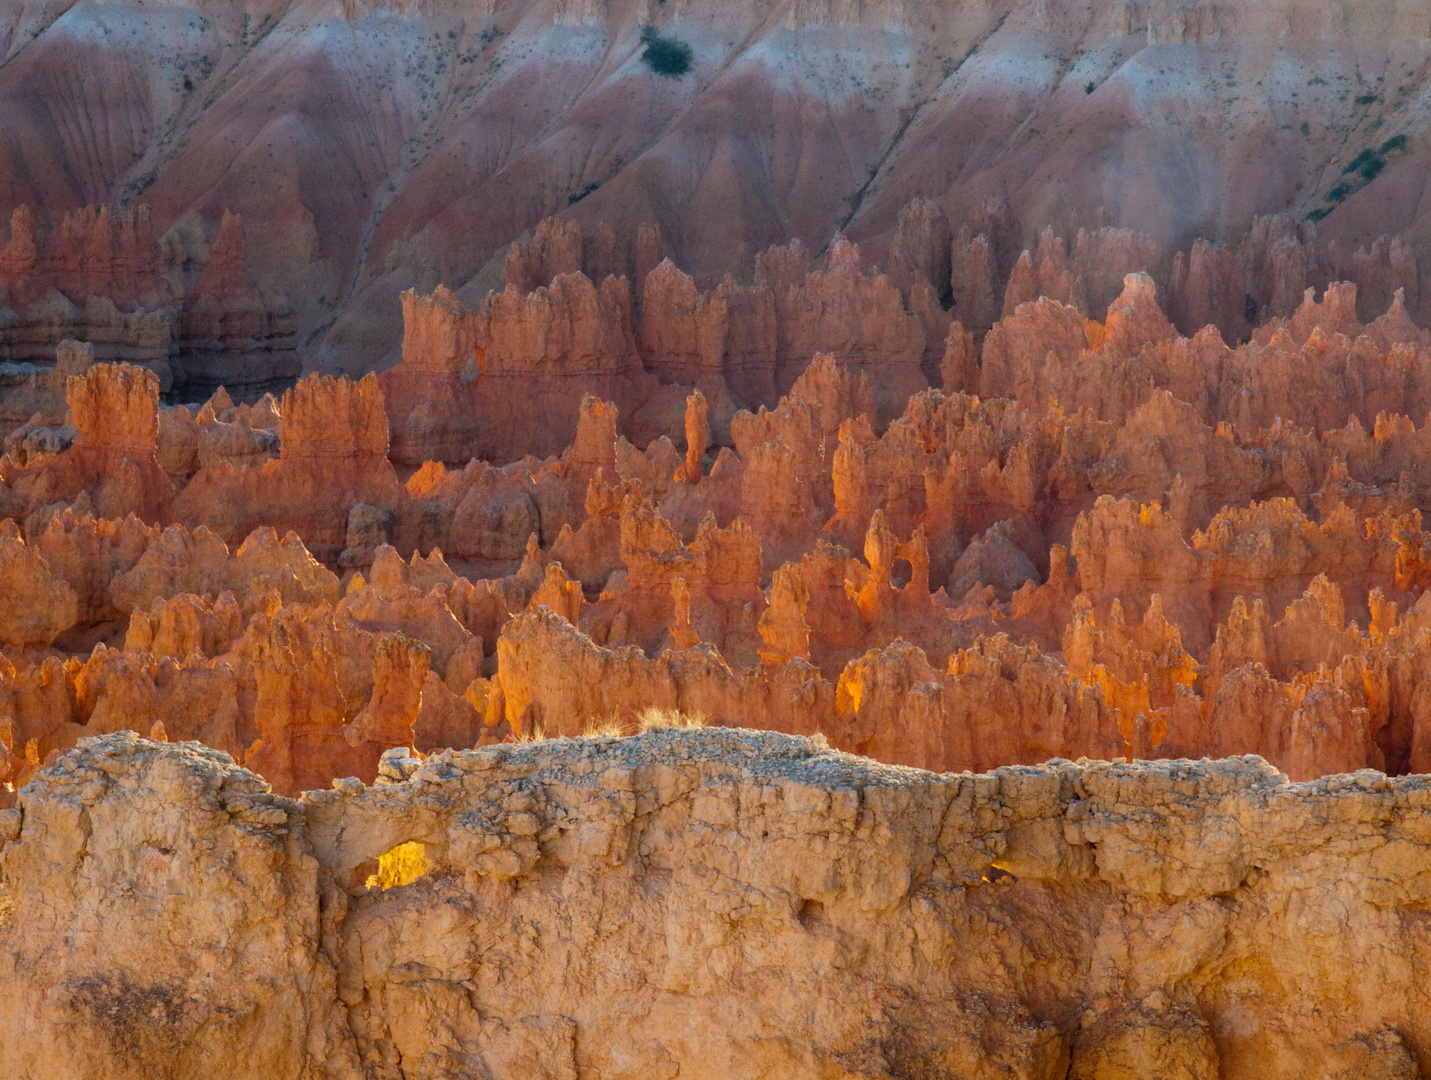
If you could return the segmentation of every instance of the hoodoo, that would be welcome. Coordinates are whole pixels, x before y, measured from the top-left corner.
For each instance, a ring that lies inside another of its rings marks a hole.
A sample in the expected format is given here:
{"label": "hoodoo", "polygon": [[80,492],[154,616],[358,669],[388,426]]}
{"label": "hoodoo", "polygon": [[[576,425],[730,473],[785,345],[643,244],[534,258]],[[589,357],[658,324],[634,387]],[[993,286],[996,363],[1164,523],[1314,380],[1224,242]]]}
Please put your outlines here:
{"label": "hoodoo", "polygon": [[1408,1080],[1431,1073],[1424,922],[1431,856],[1431,289],[1426,289],[1430,16],[1415,3],[1279,0],[902,0],[898,3],[607,2],[154,4],[0,0],[0,1073],[26,1080],[229,1076],[321,1080],[1267,1080]]}

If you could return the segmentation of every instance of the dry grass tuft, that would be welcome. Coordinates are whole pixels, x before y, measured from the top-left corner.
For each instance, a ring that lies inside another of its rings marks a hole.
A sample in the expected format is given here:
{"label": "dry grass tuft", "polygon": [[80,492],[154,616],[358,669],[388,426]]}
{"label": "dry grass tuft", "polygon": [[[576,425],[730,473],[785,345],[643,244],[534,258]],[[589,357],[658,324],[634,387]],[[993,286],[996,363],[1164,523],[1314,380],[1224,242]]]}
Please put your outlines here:
{"label": "dry grass tuft", "polygon": [[519,732],[508,735],[503,741],[508,743],[519,744],[525,744],[543,741],[547,738],[543,727],[539,722]]}
{"label": "dry grass tuft", "polygon": [[617,714],[608,714],[589,718],[583,728],[582,734],[583,738],[598,738],[602,737],[615,738],[625,737],[629,732],[629,727]]}
{"label": "dry grass tuft", "polygon": [[650,731],[673,730],[692,730],[706,727],[707,719],[703,714],[653,706],[648,706],[637,713],[634,719],[626,719],[616,712],[588,718],[582,730],[582,738],[621,738]]}
{"label": "dry grass tuft", "polygon": [[413,841],[400,844],[378,858],[379,872],[369,877],[366,882],[367,888],[380,887],[384,890],[416,881],[428,872],[432,865],[422,842]]}
{"label": "dry grass tuft", "polygon": [[651,706],[642,710],[636,717],[639,732],[667,730],[691,730],[703,728],[707,724],[704,714]]}

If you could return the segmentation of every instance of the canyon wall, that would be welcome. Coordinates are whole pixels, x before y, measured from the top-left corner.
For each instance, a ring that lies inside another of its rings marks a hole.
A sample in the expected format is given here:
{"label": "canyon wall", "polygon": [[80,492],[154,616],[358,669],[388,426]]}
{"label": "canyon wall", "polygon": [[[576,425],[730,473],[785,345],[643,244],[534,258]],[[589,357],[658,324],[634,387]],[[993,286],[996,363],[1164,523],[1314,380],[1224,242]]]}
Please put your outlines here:
{"label": "canyon wall", "polygon": [[872,764],[787,735],[710,730],[557,741],[416,758],[390,754],[375,787],[349,779],[289,800],[211,749],[148,742],[123,733],[90,740],[32,781],[17,809],[0,812],[0,1062],[8,1074],[48,1078],[119,1076],[343,1077],[866,1078],[1377,1078],[1413,1080],[1431,1053],[1427,1016],[1428,787],[1424,778],[1391,779],[1369,772],[1294,785],[1255,758],[1129,765],[1061,762],[945,776]]}
{"label": "canyon wall", "polygon": [[[1334,260],[1342,269],[1306,284],[1399,274],[1431,238],[1418,196],[1427,172],[1423,115],[1429,16],[1420,6],[1237,0],[1199,3],[1047,0],[849,5],[801,1],[638,5],[529,0],[500,5],[325,3],[165,7],[162,14],[87,0],[67,0],[44,7],[4,0],[0,19],[0,216],[27,205],[48,228],[91,205],[121,216],[148,206],[148,231],[192,283],[231,210],[248,226],[247,260],[261,288],[290,298],[298,345],[310,366],[357,376],[398,362],[402,338],[398,296],[448,283],[471,307],[508,282],[509,250],[551,216],[584,227],[582,246],[511,263],[512,283],[524,294],[576,270],[640,282],[666,255],[708,290],[793,236],[818,255],[842,232],[897,279],[916,269],[959,302],[966,328],[990,323],[1023,248],[1036,259],[1046,225],[1067,242],[1073,278],[1090,258],[1155,257],[1144,269],[1165,282],[1182,252],[1176,320],[1239,322],[1243,309],[1292,297],[1276,283]],[[241,307],[223,327],[209,310],[172,327],[174,341],[251,340],[260,311]],[[932,200],[949,219],[955,257],[910,251],[941,232],[898,220],[912,199]],[[691,48],[688,72],[663,76],[644,62],[643,27]],[[1117,293],[1117,276],[1083,282],[1094,316]],[[1322,254],[1309,260],[1291,243],[1315,229]],[[1193,249],[1197,237],[1234,253],[1243,282],[1223,255]],[[1259,229],[1254,220],[1281,213],[1291,228]],[[1271,258],[1243,260],[1247,236]]]}
{"label": "canyon wall", "polygon": [[1,1],[0,6],[0,550],[0,1071],[20,1077],[685,1078],[1128,1080],[1148,1076],[1410,1080],[1431,1070],[1426,979],[1431,725],[1431,289],[1422,289],[1428,17],[1423,4],[1022,0],[969,3],[604,3],[204,5]]}
{"label": "canyon wall", "polygon": [[90,344],[97,360],[138,363],[156,372],[165,391],[186,384],[241,386],[293,379],[302,369],[295,349],[293,312],[286,299],[271,292],[262,295],[250,279],[246,263],[246,236],[239,216],[225,212],[200,266],[190,266],[193,254],[159,243],[147,205],[116,215],[106,207],[86,207],[41,225],[27,204],[11,213],[8,239],[0,247],[0,356],[12,380],[34,368],[45,369],[62,340],[73,339]]}

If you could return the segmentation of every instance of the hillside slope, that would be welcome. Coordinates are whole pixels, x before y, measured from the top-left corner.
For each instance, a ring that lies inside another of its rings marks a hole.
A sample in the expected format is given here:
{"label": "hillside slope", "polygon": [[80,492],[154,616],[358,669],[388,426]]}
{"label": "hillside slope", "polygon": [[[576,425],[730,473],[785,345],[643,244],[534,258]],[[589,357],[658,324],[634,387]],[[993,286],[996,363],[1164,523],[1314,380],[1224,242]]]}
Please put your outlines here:
{"label": "hillside slope", "polygon": [[[225,207],[243,213],[255,276],[293,299],[310,360],[358,368],[395,362],[400,333],[397,293],[443,282],[479,294],[500,281],[500,260],[509,242],[558,212],[631,238],[641,222],[655,224],[668,254],[701,279],[749,266],[756,251],[796,237],[818,252],[840,228],[879,261],[901,208],[917,195],[937,200],[954,223],[987,217],[989,195],[1008,205],[1000,225],[1015,253],[1049,223],[1069,237],[1080,225],[1114,224],[1142,231],[1170,252],[1198,237],[1235,244],[1256,214],[1320,218],[1321,235],[1352,246],[1392,232],[1424,245],[1431,227],[1424,209],[1431,3],[1282,0],[1190,4],[1059,0],[720,3],[548,0],[379,6],[327,3],[0,2],[0,212],[25,202],[51,215],[91,203],[149,204],[159,229],[212,235]],[[690,72],[666,78],[642,63],[644,24],[692,48]]]}

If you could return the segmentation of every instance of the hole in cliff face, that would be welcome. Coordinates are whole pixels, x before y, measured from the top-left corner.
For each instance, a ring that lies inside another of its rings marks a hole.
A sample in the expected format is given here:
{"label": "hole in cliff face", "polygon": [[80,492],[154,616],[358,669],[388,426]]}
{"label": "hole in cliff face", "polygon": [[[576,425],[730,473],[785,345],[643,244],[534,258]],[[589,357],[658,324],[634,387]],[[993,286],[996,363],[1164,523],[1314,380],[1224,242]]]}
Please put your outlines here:
{"label": "hole in cliff face", "polygon": [[1011,872],[996,865],[992,865],[983,873],[983,880],[990,883],[1010,885],[1018,882],[1018,877]]}
{"label": "hole in cliff face", "polygon": [[417,840],[397,845],[378,858],[376,871],[366,878],[367,888],[377,887],[384,890],[412,883],[427,874],[432,866],[423,844]]}
{"label": "hole in cliff face", "polygon": [[807,932],[827,923],[824,906],[820,901],[812,899],[803,899],[797,913],[798,921]]}

